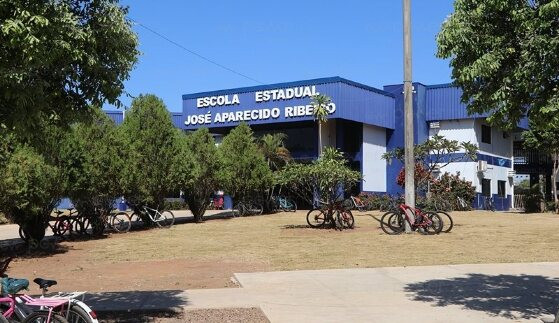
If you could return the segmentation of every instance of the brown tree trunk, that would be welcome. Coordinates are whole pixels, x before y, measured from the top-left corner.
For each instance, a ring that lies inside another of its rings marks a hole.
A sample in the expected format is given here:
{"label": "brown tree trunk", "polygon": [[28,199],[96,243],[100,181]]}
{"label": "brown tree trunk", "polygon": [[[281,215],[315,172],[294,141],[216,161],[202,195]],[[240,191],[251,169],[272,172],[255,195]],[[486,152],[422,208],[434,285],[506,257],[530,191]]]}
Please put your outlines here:
{"label": "brown tree trunk", "polygon": [[187,194],[186,200],[190,210],[192,213],[194,217],[195,222],[198,223],[204,222],[203,216],[205,212],[209,202],[209,198],[203,197],[194,196],[193,194]]}
{"label": "brown tree trunk", "polygon": [[559,152],[558,152],[554,154],[553,159],[554,159],[553,164],[553,168],[552,185],[552,189],[553,199],[555,203],[555,210],[559,215],[559,200],[557,192],[557,183],[559,172]]}

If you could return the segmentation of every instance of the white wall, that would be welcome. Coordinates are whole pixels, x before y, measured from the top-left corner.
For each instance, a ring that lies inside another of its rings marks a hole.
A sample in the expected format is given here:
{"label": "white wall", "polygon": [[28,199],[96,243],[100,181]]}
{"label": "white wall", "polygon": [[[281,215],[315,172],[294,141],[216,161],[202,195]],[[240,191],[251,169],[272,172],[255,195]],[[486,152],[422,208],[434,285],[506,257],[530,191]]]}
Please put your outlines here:
{"label": "white wall", "polygon": [[[486,144],[481,142],[481,127],[483,120],[466,119],[468,120],[459,120],[441,121],[439,129],[430,129],[430,136],[437,134],[441,135],[450,140],[469,141],[479,146],[479,153],[487,155],[502,157],[512,160],[512,155],[513,139],[511,135],[503,139],[503,132],[495,128],[492,128],[492,144]],[[460,172],[461,177],[471,182],[476,188],[476,192],[481,193],[481,178],[491,179],[491,194],[498,194],[498,180],[506,181],[505,189],[507,195],[514,195],[513,191],[514,187],[512,178],[508,178],[508,172],[511,168],[489,165],[487,171],[482,173],[477,173],[477,162],[455,162],[441,169],[441,173],[448,172],[453,174]]]}
{"label": "white wall", "polygon": [[362,163],[363,175],[363,191],[386,192],[387,185],[386,184],[386,161],[380,157],[386,152],[386,129],[379,127],[363,124],[363,159]]}

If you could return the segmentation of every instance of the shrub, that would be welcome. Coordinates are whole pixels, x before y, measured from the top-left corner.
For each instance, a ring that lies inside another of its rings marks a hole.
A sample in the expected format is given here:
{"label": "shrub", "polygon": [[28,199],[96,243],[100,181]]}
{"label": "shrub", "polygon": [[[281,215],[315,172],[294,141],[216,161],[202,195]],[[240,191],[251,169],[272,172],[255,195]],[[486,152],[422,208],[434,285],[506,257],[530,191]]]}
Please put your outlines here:
{"label": "shrub", "polygon": [[455,210],[459,204],[458,201],[458,197],[461,197],[470,206],[473,202],[476,194],[475,192],[475,188],[471,182],[460,177],[460,173],[452,174],[446,172],[438,179],[432,180],[430,186],[431,198],[446,200]]}
{"label": "shrub", "polygon": [[32,239],[42,240],[45,234],[46,224],[54,207],[57,203],[63,191],[62,178],[59,168],[48,163],[43,156],[37,153],[33,148],[23,145],[17,145],[14,151],[5,161],[0,179],[0,209],[10,221],[19,224]]}
{"label": "shrub", "polygon": [[534,184],[530,189],[528,193],[526,193],[524,202],[525,210],[526,213],[538,213],[542,211],[541,209],[541,205],[543,200],[543,196],[542,195],[538,184]]}
{"label": "shrub", "polygon": [[128,202],[132,205],[147,205],[154,208],[162,208],[164,198],[174,193],[178,195],[178,189],[173,181],[171,170],[177,147],[176,142],[176,130],[172,124],[171,117],[162,100],[154,95],[149,94],[140,96],[134,99],[123,123],[118,129],[119,145],[123,152],[124,162],[121,169],[120,186]]}
{"label": "shrub", "polygon": [[241,200],[256,196],[261,198],[265,190],[270,189],[272,182],[272,172],[269,167],[262,152],[257,144],[252,131],[246,123],[242,123],[232,130],[223,140],[218,150],[218,154],[221,165],[221,169],[219,175],[220,182],[227,193],[237,200]]}
{"label": "shrub", "polygon": [[184,191],[186,201],[190,210],[193,214],[196,222],[203,222],[203,216],[209,204],[210,198],[212,194],[218,187],[218,175],[220,171],[220,164],[217,155],[217,148],[214,139],[207,128],[201,128],[187,135],[180,133],[177,134],[177,142],[179,147],[173,163],[172,172],[178,187]]}

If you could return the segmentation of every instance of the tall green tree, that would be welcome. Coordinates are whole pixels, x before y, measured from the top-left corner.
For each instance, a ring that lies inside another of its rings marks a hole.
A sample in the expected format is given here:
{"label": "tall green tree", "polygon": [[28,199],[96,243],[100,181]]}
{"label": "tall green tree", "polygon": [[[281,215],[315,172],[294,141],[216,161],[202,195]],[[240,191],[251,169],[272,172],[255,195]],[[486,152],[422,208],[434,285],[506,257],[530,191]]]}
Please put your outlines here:
{"label": "tall green tree", "polygon": [[209,204],[212,193],[216,191],[219,187],[219,181],[218,177],[220,170],[217,147],[214,139],[207,128],[201,128],[189,134],[185,134],[180,131],[177,135],[178,139],[179,148],[173,164],[172,173],[175,178],[176,184],[179,188],[183,190],[190,210],[193,214],[196,222],[202,222],[204,214]]}
{"label": "tall green tree", "polygon": [[269,167],[272,171],[276,171],[284,167],[287,163],[291,161],[291,156],[289,150],[285,146],[284,142],[287,137],[287,135],[283,133],[275,133],[271,134],[266,134],[259,138],[258,143],[260,148]]}
{"label": "tall green tree", "polygon": [[[68,133],[64,142],[59,146],[63,169],[67,183],[66,196],[70,198],[81,215],[100,216],[104,212],[111,209],[116,198],[121,194],[119,182],[120,172],[123,165],[123,161],[120,151],[121,147],[117,137],[117,128],[113,121],[109,119],[101,109],[95,108],[93,119],[86,122],[80,122],[73,125]],[[104,228],[94,228],[94,232],[102,232]],[[94,221],[93,224],[101,224],[101,221]]]}
{"label": "tall green tree", "polygon": [[547,124],[543,125],[536,125],[534,121],[530,123],[530,130],[523,133],[523,138],[525,141],[525,145],[538,150],[549,155],[553,161],[553,168],[551,182],[552,180],[552,194],[554,199],[556,212],[559,213],[559,201],[557,187],[557,183],[559,180],[559,115],[555,115],[552,119],[549,119]]}
{"label": "tall green tree", "polygon": [[218,150],[221,164],[221,170],[219,176],[224,189],[237,200],[242,200],[257,195],[261,195],[265,190],[269,188],[272,182],[272,172],[268,166],[263,154],[257,145],[256,140],[250,127],[246,123],[242,123],[232,130],[223,140]]}
{"label": "tall green tree", "polygon": [[119,148],[123,150],[124,161],[120,178],[120,187],[124,195],[132,204],[147,205],[152,207],[159,208],[163,206],[164,198],[171,194],[179,195],[171,173],[174,157],[177,151],[176,137],[176,130],[172,122],[171,117],[162,100],[156,96],[151,94],[137,96],[132,102],[131,108],[127,113],[123,123],[118,129]]}
{"label": "tall green tree", "polygon": [[323,124],[327,122],[328,118],[328,107],[331,102],[331,98],[325,95],[321,94],[317,94],[312,97],[311,104],[313,107],[313,115],[315,120],[318,124],[318,139],[319,151],[318,149],[319,156],[322,155],[323,150],[322,137],[322,128]]}
{"label": "tall green tree", "polygon": [[60,168],[53,165],[32,147],[23,144],[15,143],[10,151],[9,157],[5,158],[1,166],[2,174],[0,178],[0,211],[6,215],[10,221],[19,224],[31,239],[42,240],[45,234],[45,229],[51,213],[62,195],[64,190],[64,180]]}
{"label": "tall green tree", "polygon": [[138,42],[136,34],[132,31],[131,24],[126,18],[127,9],[119,5],[117,0],[48,0],[42,1],[2,0],[0,4],[0,124],[22,136],[32,136],[39,122],[43,120],[50,120],[64,126],[80,117],[89,115],[91,105],[100,106],[104,103],[118,104],[118,97],[123,93],[124,83],[138,58]]}
{"label": "tall green tree", "polygon": [[559,18],[559,0],[455,0],[454,11],[443,24],[440,32],[437,37],[438,48],[437,57],[450,59],[454,83],[463,89],[462,101],[467,103],[469,113],[490,113],[489,121],[502,127],[513,129],[530,108],[529,118],[536,124],[545,124],[550,117],[559,113]]}

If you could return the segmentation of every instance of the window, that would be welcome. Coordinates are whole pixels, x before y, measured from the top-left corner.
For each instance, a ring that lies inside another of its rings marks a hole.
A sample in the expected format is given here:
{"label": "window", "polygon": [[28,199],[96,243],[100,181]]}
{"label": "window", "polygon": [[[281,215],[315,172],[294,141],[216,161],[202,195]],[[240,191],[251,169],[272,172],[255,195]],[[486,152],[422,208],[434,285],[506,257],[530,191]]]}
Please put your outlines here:
{"label": "window", "polygon": [[507,196],[506,195],[506,181],[500,181],[499,179],[498,184],[498,196],[503,197]]}
{"label": "window", "polygon": [[491,180],[489,179],[482,179],[482,183],[481,181],[482,187],[482,195],[485,196],[491,196]]}
{"label": "window", "polygon": [[487,125],[481,125],[481,141],[482,143],[491,144],[491,127]]}

